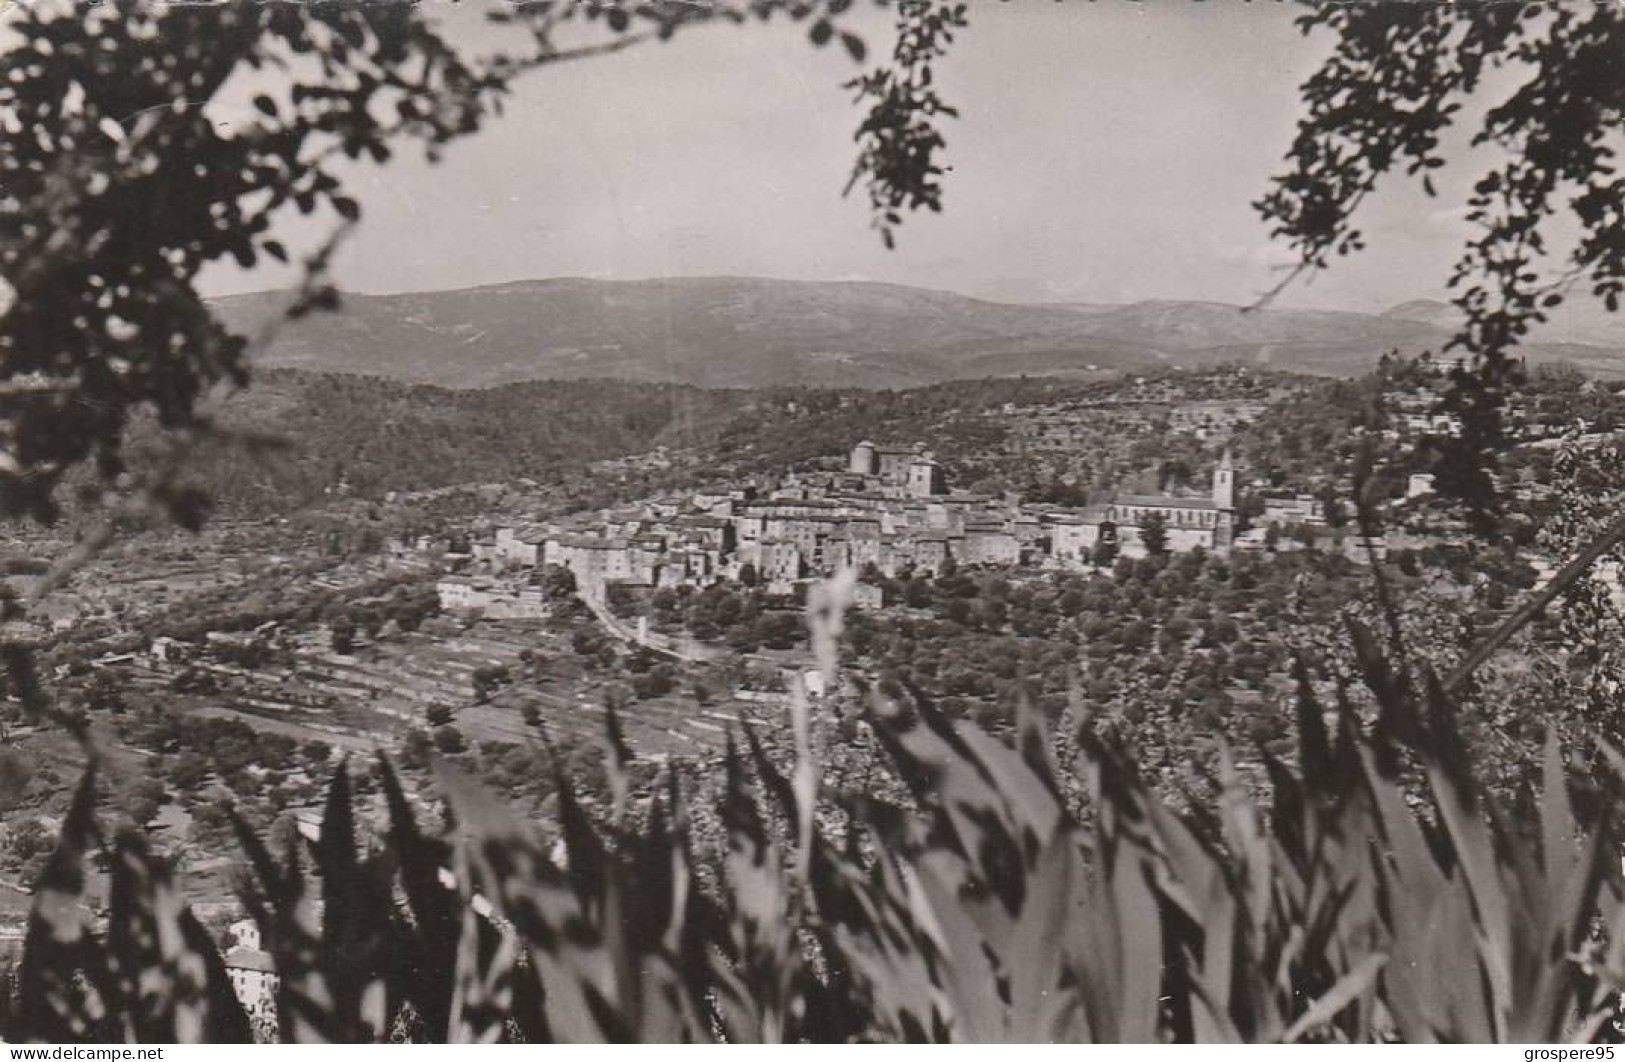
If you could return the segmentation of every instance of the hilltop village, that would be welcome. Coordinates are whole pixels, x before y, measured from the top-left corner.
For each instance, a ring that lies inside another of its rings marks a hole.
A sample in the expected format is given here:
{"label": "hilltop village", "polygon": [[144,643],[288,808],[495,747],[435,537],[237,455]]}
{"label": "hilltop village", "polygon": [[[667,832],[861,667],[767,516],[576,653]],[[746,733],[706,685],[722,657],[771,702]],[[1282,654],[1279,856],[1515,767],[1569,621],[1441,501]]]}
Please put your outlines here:
{"label": "hilltop village", "polygon": [[[854,445],[843,470],[792,474],[765,493],[753,487],[702,489],[682,499],[655,500],[566,523],[500,527],[451,560],[470,571],[441,578],[437,588],[443,610],[521,616],[541,613],[545,596],[518,573],[552,565],[571,572],[578,593],[601,599],[610,585],[655,588],[710,585],[720,579],[764,583],[772,592],[789,593],[798,583],[846,568],[875,570],[889,577],[905,573],[937,575],[950,565],[1073,567],[1109,563],[1114,557],[1201,549],[1224,553],[1236,543],[1235,463],[1227,451],[1212,471],[1210,492],[1199,495],[1118,495],[1108,504],[1079,508],[1024,504],[1018,496],[996,497],[948,488],[942,468],[925,445],[890,446],[863,440]],[[1305,499],[1300,516],[1310,524],[1320,519],[1317,506]]]}
{"label": "hilltop village", "polygon": [[[1175,461],[1183,475],[1154,477],[1158,491],[1095,490],[1085,505],[1035,499],[1030,491],[960,486],[927,442],[854,441],[846,454],[773,475],[750,477],[559,518],[489,523],[462,545],[437,556],[439,605],[448,614],[497,618],[539,617],[549,608],[537,573],[550,568],[569,572],[573,590],[591,603],[605,601],[612,590],[700,589],[724,582],[758,585],[778,596],[846,568],[873,575],[857,588],[856,607],[880,608],[882,579],[937,575],[959,567],[1091,572],[1152,554],[1284,553],[1306,548],[1331,549],[1358,565],[1385,558],[1391,549],[1423,549],[1460,528],[1428,509],[1433,475],[1414,471],[1391,486],[1384,533],[1368,538],[1355,532],[1343,501],[1351,488],[1347,476],[1303,475],[1271,467],[1244,467],[1228,441],[1249,432],[1273,406],[1263,398],[1192,399],[1182,384],[1132,383],[1125,399],[1003,407],[979,415],[1005,432],[1004,460],[1067,469],[1080,453],[1099,448],[1102,425],[1120,421],[1125,438],[1161,439],[1206,462]],[[1389,411],[1376,435],[1390,447],[1460,431],[1454,415],[1438,413],[1438,394],[1431,386],[1392,387],[1381,396]],[[1510,413],[1515,435],[1538,449],[1560,429],[1519,404]],[[1523,501],[1535,500],[1543,488],[1524,477],[1507,485]],[[1121,487],[1136,486],[1136,477],[1118,477]]]}

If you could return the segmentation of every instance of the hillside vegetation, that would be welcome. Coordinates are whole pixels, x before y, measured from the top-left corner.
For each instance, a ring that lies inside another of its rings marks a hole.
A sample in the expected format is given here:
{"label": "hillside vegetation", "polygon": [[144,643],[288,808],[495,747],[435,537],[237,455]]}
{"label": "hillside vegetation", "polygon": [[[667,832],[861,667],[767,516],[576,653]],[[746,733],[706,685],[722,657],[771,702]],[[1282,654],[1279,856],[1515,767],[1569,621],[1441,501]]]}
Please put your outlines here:
{"label": "hillside vegetation", "polygon": [[689,452],[685,469],[646,475],[645,493],[753,472],[778,474],[788,467],[844,453],[861,437],[928,441],[946,459],[985,445],[1001,431],[999,425],[963,414],[1070,397],[1109,399],[1126,385],[1116,379],[1089,383],[1042,378],[962,381],[906,390],[772,388],[753,392],[598,379],[517,383],[482,389],[454,389],[355,375],[273,369],[261,371],[252,387],[217,405],[214,411],[224,427],[281,441],[269,454],[217,448],[198,454],[191,468],[196,483],[225,510],[244,515],[283,514],[337,494],[375,500],[387,493],[529,479],[548,485],[593,463],[664,448]]}
{"label": "hillside vegetation", "polygon": [[699,446],[714,438],[720,425],[751,402],[747,394],[603,380],[537,382],[483,390],[450,390],[362,376],[270,370],[260,373],[253,387],[220,404],[216,413],[224,426],[281,440],[282,452],[256,455],[222,449],[198,454],[195,473],[209,494],[224,508],[251,513],[285,512],[337,492],[375,499],[390,490],[405,491],[528,478],[548,481],[590,462],[658,448]]}
{"label": "hillside vegetation", "polygon": [[[820,759],[840,750],[804,700],[792,702],[793,752],[779,753],[752,734],[701,775],[670,767],[660,785],[629,756],[611,715],[604,760],[610,799],[594,813],[560,771],[554,818],[540,831],[452,772],[441,775],[457,828],[446,835],[423,827],[387,766],[381,776],[392,819],[384,847],[360,845],[349,772],[336,772],[318,839],[275,851],[245,826],[239,831],[253,870],[245,895],[279,970],[276,1036],[285,1042],[719,1042],[1584,1041],[1609,1036],[1625,974],[1625,899],[1613,850],[1621,759],[1605,746],[1588,771],[1568,766],[1556,740],[1548,740],[1539,807],[1502,806],[1473,779],[1443,688],[1394,680],[1409,669],[1366,647],[1361,668],[1384,710],[1372,736],[1345,710],[1332,733],[1307,683],[1298,690],[1299,743],[1293,767],[1271,759],[1272,804],[1259,807],[1222,751],[1211,812],[1184,817],[1159,801],[1122,754],[1084,728],[1077,736],[1048,733],[1037,711],[1023,711],[1007,745],[968,723],[953,724],[924,697],[873,698],[851,730],[886,749],[891,770],[852,789],[830,785]],[[3,1032],[11,1042],[240,1042],[256,1036],[205,929],[178,898],[169,868],[132,832],[104,845],[88,777],[43,874]],[[90,925],[84,912],[85,861],[105,858],[114,882],[105,932]],[[830,621],[810,614],[822,658],[834,661]]]}

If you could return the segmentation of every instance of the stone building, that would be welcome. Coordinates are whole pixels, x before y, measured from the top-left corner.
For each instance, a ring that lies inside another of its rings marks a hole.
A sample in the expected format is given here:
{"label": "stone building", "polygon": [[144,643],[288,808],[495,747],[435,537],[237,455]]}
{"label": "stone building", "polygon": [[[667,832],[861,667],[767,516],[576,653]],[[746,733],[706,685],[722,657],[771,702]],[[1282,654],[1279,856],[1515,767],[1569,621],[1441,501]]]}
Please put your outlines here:
{"label": "stone building", "polygon": [[877,480],[883,485],[905,489],[920,496],[942,492],[941,470],[923,446],[879,446],[865,439],[854,446],[849,456],[848,471],[853,474]]}

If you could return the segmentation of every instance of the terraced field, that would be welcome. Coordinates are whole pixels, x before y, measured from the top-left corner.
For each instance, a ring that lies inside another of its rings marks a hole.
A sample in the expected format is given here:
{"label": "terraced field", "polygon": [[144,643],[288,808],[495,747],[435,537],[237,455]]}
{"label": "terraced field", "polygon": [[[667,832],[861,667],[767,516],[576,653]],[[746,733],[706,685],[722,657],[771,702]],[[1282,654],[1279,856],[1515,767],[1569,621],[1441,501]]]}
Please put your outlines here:
{"label": "terraced field", "polygon": [[[325,649],[302,651],[294,667],[249,670],[218,663],[200,664],[220,685],[219,691],[172,698],[174,706],[204,716],[238,718],[263,731],[281,733],[302,740],[319,739],[348,752],[367,753],[393,746],[408,728],[424,726],[431,706],[453,708],[456,725],[470,741],[528,742],[539,735],[522,717],[523,705],[534,706],[549,736],[592,743],[602,737],[604,682],[599,677],[537,686],[523,681],[503,689],[490,703],[473,703],[473,675],[480,667],[499,666],[523,675],[522,653],[527,650],[568,651],[560,634],[537,622],[483,622],[453,635],[405,634],[342,655]],[[742,715],[764,720],[773,707],[741,700],[699,705],[686,692],[633,702],[621,712],[626,739],[638,754],[652,758],[701,754],[722,749],[728,727]],[[128,677],[156,693],[167,680],[160,673],[136,667]]]}
{"label": "terraced field", "polygon": [[[485,623],[449,640],[414,634],[371,650],[367,660],[351,665],[364,673],[379,697],[372,703],[375,710],[420,722],[429,704],[460,705],[455,722],[471,740],[525,741],[536,737],[536,732],[521,719],[520,705],[534,705],[548,733],[595,741],[602,735],[601,687],[595,682],[545,688],[522,685],[505,690],[492,704],[470,704],[474,669],[491,664],[521,670],[520,652],[538,647],[543,632],[521,623]],[[684,755],[722,748],[726,725],[738,715],[731,707],[700,707],[687,697],[668,697],[634,702],[622,712],[627,741],[642,755]]]}

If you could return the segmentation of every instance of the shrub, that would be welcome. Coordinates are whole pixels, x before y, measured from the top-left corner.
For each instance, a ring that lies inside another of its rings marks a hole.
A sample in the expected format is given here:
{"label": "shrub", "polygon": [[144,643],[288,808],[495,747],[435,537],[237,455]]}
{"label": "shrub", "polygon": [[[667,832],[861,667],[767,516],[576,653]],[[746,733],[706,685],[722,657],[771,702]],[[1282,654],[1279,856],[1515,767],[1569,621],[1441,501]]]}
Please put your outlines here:
{"label": "shrub", "polygon": [[462,733],[455,725],[448,724],[437,728],[433,732],[432,740],[437,750],[444,754],[451,755],[459,753],[466,749],[466,741]]}

